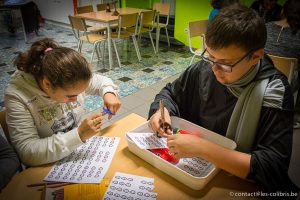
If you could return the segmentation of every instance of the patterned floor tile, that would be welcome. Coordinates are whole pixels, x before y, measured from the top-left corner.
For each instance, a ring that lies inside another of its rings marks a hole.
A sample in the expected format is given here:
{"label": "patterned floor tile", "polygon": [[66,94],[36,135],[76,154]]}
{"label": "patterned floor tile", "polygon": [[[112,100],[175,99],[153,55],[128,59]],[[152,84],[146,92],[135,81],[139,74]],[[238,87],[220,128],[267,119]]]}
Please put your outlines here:
{"label": "patterned floor tile", "polygon": [[127,82],[133,79],[127,77],[124,77],[117,79],[123,82]]}
{"label": "patterned floor tile", "polygon": [[12,75],[15,71],[10,71],[6,73],[10,74],[8,75]]}
{"label": "patterned floor tile", "polygon": [[150,73],[154,71],[153,69],[147,68],[145,69],[141,70],[145,72],[147,73]]}
{"label": "patterned floor tile", "polygon": [[153,56],[147,55],[143,55],[142,58],[151,58]]}
{"label": "patterned floor tile", "polygon": [[164,61],[163,64],[170,65],[174,63],[170,61]]}
{"label": "patterned floor tile", "polygon": [[127,61],[123,62],[120,63],[123,65],[128,65],[133,64],[131,62]]}
{"label": "patterned floor tile", "polygon": [[[139,62],[137,59],[136,53],[134,49],[133,44],[129,42],[126,51],[126,45],[121,41],[116,41],[121,62],[121,67],[118,67],[116,56],[114,51],[112,49],[113,61],[113,68],[109,71],[108,62],[108,56],[107,47],[105,48],[104,57],[98,62],[95,55],[92,65],[92,71],[111,78],[119,88],[119,96],[124,97],[136,92],[143,88],[176,74],[180,73],[187,68],[192,55],[187,48],[182,48],[178,49],[174,47],[168,48],[166,43],[161,43],[159,53],[154,54],[152,46],[149,40],[142,38],[140,52],[143,59]],[[24,43],[23,33],[20,32],[13,36],[5,33],[0,33],[0,58],[1,62],[0,79],[0,102],[3,102],[4,91],[10,79],[10,76],[16,69],[13,63],[14,60],[19,53],[27,50],[33,42],[44,37],[48,37],[54,39],[63,46],[77,50],[77,41],[70,29],[52,24],[47,24],[39,30],[39,35],[28,43]],[[97,108],[101,108],[103,104],[102,97],[87,95],[85,107],[87,111],[91,111]],[[85,42],[82,47],[82,53],[90,62],[90,57],[94,46]],[[3,105],[0,104],[0,110],[2,110]]]}

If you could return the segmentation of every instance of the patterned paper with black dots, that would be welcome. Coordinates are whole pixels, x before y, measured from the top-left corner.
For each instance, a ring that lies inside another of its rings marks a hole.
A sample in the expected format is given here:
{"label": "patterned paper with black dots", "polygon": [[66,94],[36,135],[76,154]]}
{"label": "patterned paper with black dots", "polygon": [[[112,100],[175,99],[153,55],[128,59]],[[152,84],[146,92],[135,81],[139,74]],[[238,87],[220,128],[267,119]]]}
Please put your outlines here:
{"label": "patterned paper with black dots", "polygon": [[76,149],[70,155],[56,163],[48,174],[44,179],[46,181],[72,182],[73,183],[100,183],[107,171],[109,167],[115,152],[121,138],[115,137],[111,137],[95,136],[90,139],[84,144]]}
{"label": "patterned paper with black dots", "polygon": [[151,192],[154,188],[154,180],[155,179],[146,177],[129,174],[118,172],[117,171],[111,182],[105,194],[103,199],[106,200],[118,200],[122,199],[131,200],[155,200],[157,197],[157,193]]}

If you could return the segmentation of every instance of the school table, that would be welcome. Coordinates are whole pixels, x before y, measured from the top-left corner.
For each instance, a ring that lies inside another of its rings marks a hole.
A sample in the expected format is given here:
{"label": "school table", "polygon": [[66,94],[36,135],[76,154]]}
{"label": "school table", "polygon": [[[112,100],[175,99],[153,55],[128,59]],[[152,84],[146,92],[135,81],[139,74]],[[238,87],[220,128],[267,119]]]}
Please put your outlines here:
{"label": "school table", "polygon": [[[255,184],[236,177],[222,170],[201,190],[194,190],[183,184],[156,168],[149,164],[145,161],[129,151],[125,137],[125,133],[146,121],[146,119],[136,114],[130,114],[104,129],[101,134],[104,136],[116,136],[121,138],[117,149],[109,169],[104,177],[107,178],[112,179],[116,171],[154,178],[154,192],[158,193],[157,200],[173,199],[171,200],[206,199],[210,200],[215,199],[250,199],[243,196],[254,195],[262,191]],[[14,176],[9,184],[2,191],[0,195],[0,200],[8,200],[25,199],[36,200],[41,198],[41,191],[37,191],[38,188],[30,188],[26,186],[33,183],[41,182],[50,170],[53,164],[50,164],[42,166],[29,168]],[[249,197],[253,200],[259,197]],[[233,195],[237,195],[234,198]]]}

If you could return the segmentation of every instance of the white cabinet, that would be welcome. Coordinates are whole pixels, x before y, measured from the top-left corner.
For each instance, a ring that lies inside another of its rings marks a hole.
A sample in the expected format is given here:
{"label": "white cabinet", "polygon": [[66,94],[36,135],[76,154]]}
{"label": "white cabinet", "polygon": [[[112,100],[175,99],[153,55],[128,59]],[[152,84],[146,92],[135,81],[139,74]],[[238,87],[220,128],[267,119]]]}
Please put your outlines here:
{"label": "white cabinet", "polygon": [[50,20],[64,23],[69,24],[68,15],[74,15],[73,0],[34,0],[34,1],[37,5],[40,11],[42,16],[47,20],[47,19]]}

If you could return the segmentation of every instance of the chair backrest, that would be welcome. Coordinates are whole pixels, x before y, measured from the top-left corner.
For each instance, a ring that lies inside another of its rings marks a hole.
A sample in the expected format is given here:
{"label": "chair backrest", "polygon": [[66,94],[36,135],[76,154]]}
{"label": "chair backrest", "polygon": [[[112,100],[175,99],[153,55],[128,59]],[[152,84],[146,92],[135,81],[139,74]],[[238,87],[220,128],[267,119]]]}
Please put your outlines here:
{"label": "chair backrest", "polygon": [[120,33],[122,29],[130,28],[134,28],[135,30],[134,29],[134,34],[137,34],[138,28],[137,30],[138,26],[137,27],[138,23],[138,17],[139,17],[138,13],[134,13],[130,14],[120,14],[119,16],[119,20],[118,20],[119,22],[118,33],[120,37]]}
{"label": "chair backrest", "polygon": [[90,43],[89,38],[87,33],[86,35],[87,30],[87,27],[84,19],[77,17],[75,17],[70,15],[68,16],[72,29],[72,30],[76,39],[79,40],[80,40],[81,35],[82,36],[86,36],[87,39]]}
{"label": "chair backrest", "polygon": [[91,5],[86,5],[88,6],[77,7],[76,10],[76,14],[80,14],[84,13],[93,12],[93,6]]}
{"label": "chair backrest", "polygon": [[199,21],[195,21],[189,22],[189,30],[188,28],[189,33],[189,37],[193,37],[200,36],[204,34],[205,34],[207,28],[208,22],[208,20],[197,20]]}
{"label": "chair backrest", "polygon": [[156,10],[158,14],[157,17],[158,18],[157,22],[159,23],[159,15],[162,15],[167,16],[167,19],[165,24],[168,25],[169,21],[170,5],[169,3],[154,3],[153,6],[153,10]]}
{"label": "chair backrest", "polygon": [[153,10],[154,10],[158,11],[160,15],[162,15],[169,16],[170,10],[170,4],[168,3],[154,3],[153,6]]}
{"label": "chair backrest", "polygon": [[287,77],[290,84],[291,84],[293,78],[297,67],[298,59],[296,58],[282,57],[268,54],[268,55],[272,60],[275,67]]}
{"label": "chair backrest", "polygon": [[[98,4],[96,5],[97,9],[97,11],[101,11],[106,10],[107,3],[101,3],[103,4]],[[113,4],[111,3],[109,3],[110,9],[113,9]]]}
{"label": "chair backrest", "polygon": [[0,111],[0,123],[6,137],[9,142],[10,142],[9,134],[8,129],[8,127],[6,121],[6,114],[5,110],[1,110],[3,111]]}
{"label": "chair backrest", "polygon": [[149,28],[149,31],[152,31],[154,22],[156,15],[156,10],[153,10],[149,11],[142,11],[140,14],[140,22],[139,20],[140,26],[140,30],[144,25]]}
{"label": "chair backrest", "polygon": [[205,37],[205,33],[207,28],[208,22],[208,20],[197,20],[199,21],[195,21],[189,22],[188,34],[189,46],[191,52],[194,52],[192,45],[192,38],[196,37],[200,37],[200,46],[203,51],[204,51],[205,45],[205,40],[204,42]]}
{"label": "chair backrest", "polygon": [[86,27],[84,19],[77,17],[75,17],[70,15],[68,16],[70,23],[70,24],[73,30],[74,32],[74,30],[79,31],[85,31],[87,30]]}

